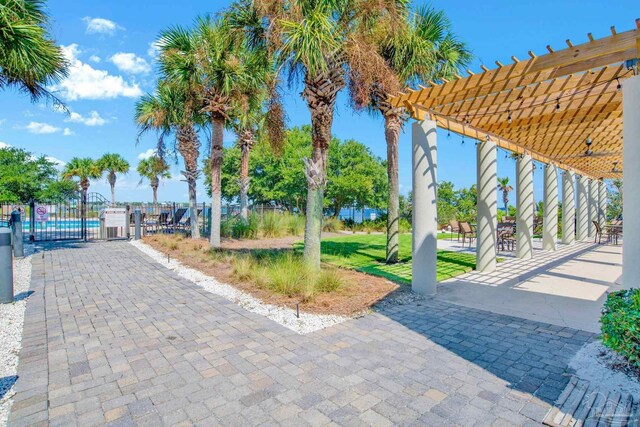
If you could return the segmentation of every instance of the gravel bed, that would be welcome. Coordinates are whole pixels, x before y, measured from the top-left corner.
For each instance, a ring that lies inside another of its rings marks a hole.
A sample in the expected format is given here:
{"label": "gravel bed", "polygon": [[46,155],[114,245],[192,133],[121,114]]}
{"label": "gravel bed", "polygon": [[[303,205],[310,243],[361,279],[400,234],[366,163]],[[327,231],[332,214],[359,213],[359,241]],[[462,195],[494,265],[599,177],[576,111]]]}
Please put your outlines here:
{"label": "gravel bed", "polygon": [[180,276],[194,283],[209,292],[220,296],[231,301],[249,311],[262,315],[300,334],[306,334],[335,325],[350,319],[349,317],[334,315],[325,315],[305,313],[301,312],[297,319],[295,310],[265,303],[247,293],[241,291],[230,285],[222,283],[211,277],[195,269],[185,266],[175,259],[167,260],[167,256],[141,241],[130,241],[132,245],[150,257],[156,262],[175,272]]}
{"label": "gravel bed", "polygon": [[398,289],[374,305],[373,309],[376,311],[383,311],[388,308],[400,305],[405,305],[417,302],[424,301],[426,298],[422,295],[412,291],[410,285],[401,285]]}
{"label": "gravel bed", "polygon": [[640,380],[637,370],[630,368],[624,358],[620,355],[605,347],[598,340],[584,345],[569,362],[569,366],[576,371],[575,375],[584,380],[588,381],[602,389],[614,392],[628,393],[636,396],[640,396]]}
{"label": "gravel bed", "polygon": [[31,258],[36,249],[30,244],[24,244],[25,257],[21,259],[14,259],[14,294],[16,298],[12,304],[0,304],[0,427],[7,426],[9,412],[12,404],[13,388],[16,378],[18,365],[18,358],[21,347],[21,342],[26,304],[29,294],[31,275]]}

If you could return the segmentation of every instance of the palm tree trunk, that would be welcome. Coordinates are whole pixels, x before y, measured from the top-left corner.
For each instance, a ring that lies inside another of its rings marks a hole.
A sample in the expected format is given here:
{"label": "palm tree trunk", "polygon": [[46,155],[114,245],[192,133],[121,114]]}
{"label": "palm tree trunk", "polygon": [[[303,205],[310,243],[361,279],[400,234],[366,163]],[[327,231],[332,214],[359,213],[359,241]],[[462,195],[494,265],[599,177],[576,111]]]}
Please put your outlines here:
{"label": "palm tree trunk", "polygon": [[221,173],[223,157],[223,139],[224,119],[221,117],[213,117],[211,120],[212,127],[211,144],[211,154],[210,163],[212,203],[211,227],[210,240],[210,246],[214,248],[219,248],[221,244],[220,230],[221,224]]}
{"label": "palm tree trunk", "polygon": [[252,136],[247,135],[243,135],[241,143],[241,163],[239,184],[240,190],[240,215],[244,220],[248,220],[248,201],[249,179],[249,158],[252,142]]}
{"label": "palm tree trunk", "polygon": [[178,150],[183,158],[185,163],[185,170],[183,173],[187,182],[188,186],[189,205],[191,232],[191,236],[194,240],[200,238],[200,233],[197,214],[196,184],[199,173],[198,167],[199,143],[198,136],[191,124],[187,126],[181,126],[178,130],[177,138],[178,140]]}
{"label": "palm tree trunk", "polygon": [[331,139],[331,133],[335,103],[338,92],[344,87],[344,72],[340,65],[335,65],[326,73],[321,73],[315,76],[305,75],[305,87],[302,95],[306,102],[311,114],[312,136],[312,159],[305,159],[305,172],[308,184],[304,246],[304,259],[306,264],[312,268],[319,270],[321,265],[321,238],[323,215],[324,191],[326,186],[328,149]]}
{"label": "palm tree trunk", "polygon": [[396,114],[385,115],[385,137],[387,145],[387,162],[388,184],[387,232],[386,263],[390,264],[398,262],[399,240],[399,191],[398,168],[398,152],[399,134],[402,126],[402,122],[400,116]]}
{"label": "palm tree trunk", "polygon": [[153,193],[153,198],[154,214],[157,210],[157,193],[159,185],[158,178],[156,177],[152,179],[151,184],[152,189]]}
{"label": "palm tree trunk", "polygon": [[109,176],[108,178],[111,190],[111,203],[115,208],[116,202],[115,195],[115,191],[116,177],[115,172],[111,171],[110,170]]}

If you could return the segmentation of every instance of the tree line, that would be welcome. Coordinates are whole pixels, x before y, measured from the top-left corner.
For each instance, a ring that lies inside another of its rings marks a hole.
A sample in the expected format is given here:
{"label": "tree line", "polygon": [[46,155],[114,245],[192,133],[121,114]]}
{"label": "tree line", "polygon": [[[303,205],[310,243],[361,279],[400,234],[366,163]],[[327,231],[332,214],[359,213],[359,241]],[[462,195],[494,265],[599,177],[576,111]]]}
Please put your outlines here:
{"label": "tree line", "polygon": [[[304,213],[306,205],[306,185],[304,165],[299,159],[311,156],[311,127],[307,125],[287,130],[281,149],[276,154],[266,141],[257,143],[252,152],[248,167],[251,184],[248,191],[248,197],[255,204],[275,204],[292,212]],[[325,214],[337,217],[343,207],[368,207],[382,209],[386,208],[387,183],[386,178],[386,162],[372,154],[368,147],[354,140],[342,141],[334,137],[331,143],[328,156],[327,185],[324,203]],[[236,145],[223,149],[224,158],[222,168],[222,198],[233,203],[241,198],[240,178],[242,157],[242,149]],[[209,194],[211,194],[211,182],[207,178],[205,184]],[[204,159],[205,168],[210,160]]]}

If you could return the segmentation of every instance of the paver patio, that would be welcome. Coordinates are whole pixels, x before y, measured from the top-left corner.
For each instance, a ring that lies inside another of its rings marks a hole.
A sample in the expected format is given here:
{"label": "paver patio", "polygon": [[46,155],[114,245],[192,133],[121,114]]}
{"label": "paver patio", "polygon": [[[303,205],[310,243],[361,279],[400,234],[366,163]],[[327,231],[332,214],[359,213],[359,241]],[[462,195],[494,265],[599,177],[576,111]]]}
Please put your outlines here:
{"label": "paver patio", "polygon": [[33,257],[32,294],[27,306],[19,372],[10,425],[157,425],[161,424],[236,425],[284,424],[313,425],[490,425],[538,424],[568,381],[567,362],[583,344],[594,337],[590,333],[468,308],[435,300],[398,306],[304,336],[209,293],[163,268],[125,242],[56,245]]}

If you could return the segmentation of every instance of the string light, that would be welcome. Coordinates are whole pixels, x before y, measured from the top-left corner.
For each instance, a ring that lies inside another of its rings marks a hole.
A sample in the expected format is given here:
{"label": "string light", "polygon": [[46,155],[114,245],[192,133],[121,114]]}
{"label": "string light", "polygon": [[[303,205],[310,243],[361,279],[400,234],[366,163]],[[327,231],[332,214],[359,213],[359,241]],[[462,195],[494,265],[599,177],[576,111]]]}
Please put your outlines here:
{"label": "string light", "polygon": [[[488,113],[465,114],[464,118],[466,124],[470,124],[470,118],[490,116],[507,113],[509,116],[514,111],[524,110],[547,105],[555,101],[556,105],[554,109],[559,110],[561,109],[560,100],[567,98],[574,98],[578,95],[584,93],[589,93],[598,86],[607,85],[614,81],[614,80],[620,82],[620,78],[625,76],[633,72],[633,70],[627,70],[627,72],[619,76],[606,81],[603,81],[596,84],[577,91],[567,95],[557,97],[555,100],[547,100],[524,107],[499,111],[495,111]],[[619,84],[619,89],[621,88],[621,84]]]}
{"label": "string light", "polygon": [[511,124],[512,122],[512,118],[511,113],[508,109],[507,111],[508,113],[508,123]]}
{"label": "string light", "polygon": [[621,90],[622,87],[620,82],[619,78],[616,78],[617,84],[617,89],[618,91]]}

